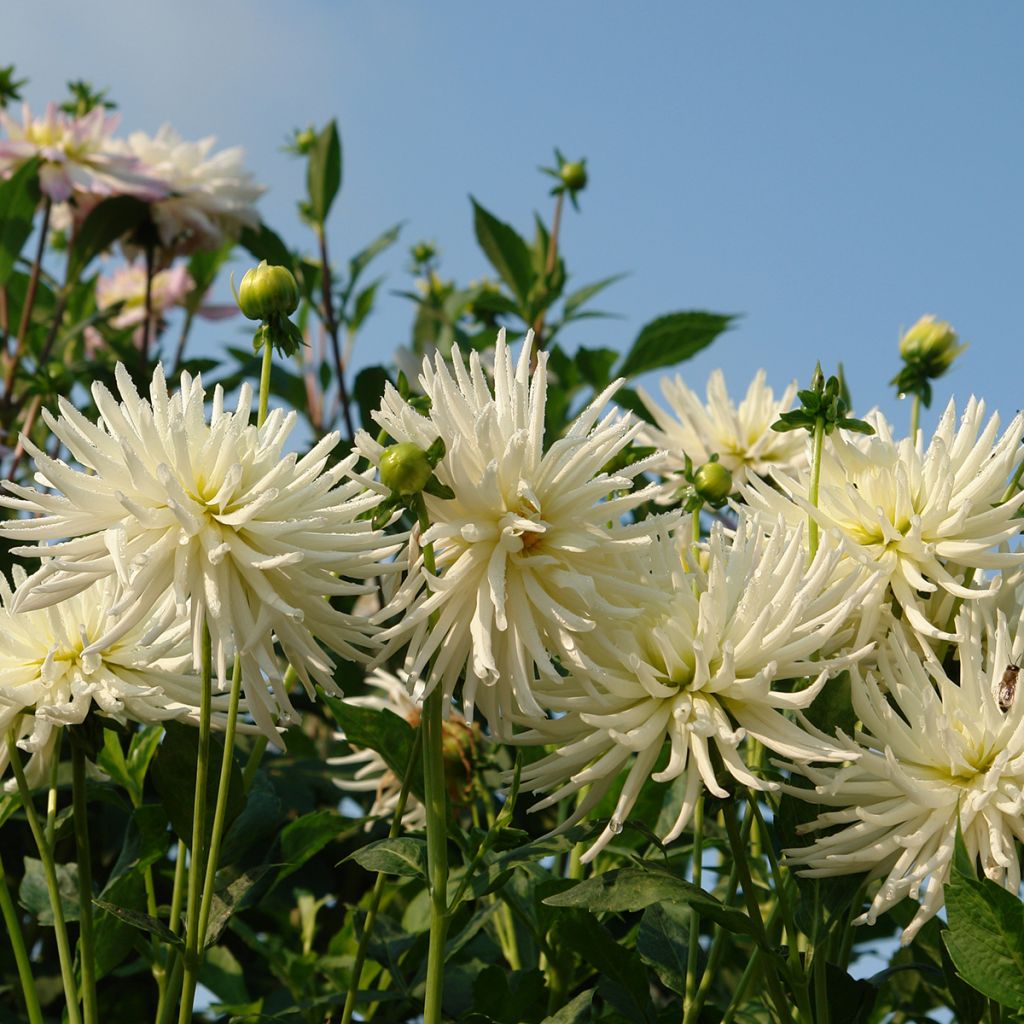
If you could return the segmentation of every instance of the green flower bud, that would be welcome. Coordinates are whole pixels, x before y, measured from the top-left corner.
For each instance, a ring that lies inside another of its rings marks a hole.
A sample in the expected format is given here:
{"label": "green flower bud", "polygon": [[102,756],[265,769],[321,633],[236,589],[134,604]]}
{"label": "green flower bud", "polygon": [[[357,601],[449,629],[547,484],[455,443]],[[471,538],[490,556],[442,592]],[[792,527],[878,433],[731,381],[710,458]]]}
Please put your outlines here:
{"label": "green flower bud", "polygon": [[420,265],[425,264],[433,260],[436,255],[436,251],[434,246],[428,242],[422,241],[412,247],[411,252],[411,256],[414,263]]}
{"label": "green flower bud", "polygon": [[238,304],[245,317],[254,320],[267,321],[276,315],[288,316],[297,308],[299,301],[299,291],[295,278],[288,269],[282,266],[271,266],[264,260],[256,267],[249,270],[242,278],[237,297]]}
{"label": "green flower bud", "polygon": [[731,472],[717,461],[710,461],[699,467],[694,475],[693,482],[694,489],[698,496],[710,505],[718,505],[725,501],[732,491],[733,482]]}
{"label": "green flower bud", "polygon": [[938,321],[933,315],[924,315],[901,338],[899,347],[901,356],[906,362],[920,364],[925,370],[927,377],[938,377],[950,368],[955,358],[965,347],[958,345],[959,337],[948,322]]}
{"label": "green flower bud", "polygon": [[422,491],[432,476],[433,470],[426,452],[416,444],[409,442],[402,442],[389,446],[381,457],[379,470],[381,482],[393,492],[404,496],[416,494]]}
{"label": "green flower bud", "polygon": [[588,178],[585,162],[581,161],[567,161],[562,163],[559,169],[559,177],[566,187],[572,192],[577,192],[582,190],[587,186]]}

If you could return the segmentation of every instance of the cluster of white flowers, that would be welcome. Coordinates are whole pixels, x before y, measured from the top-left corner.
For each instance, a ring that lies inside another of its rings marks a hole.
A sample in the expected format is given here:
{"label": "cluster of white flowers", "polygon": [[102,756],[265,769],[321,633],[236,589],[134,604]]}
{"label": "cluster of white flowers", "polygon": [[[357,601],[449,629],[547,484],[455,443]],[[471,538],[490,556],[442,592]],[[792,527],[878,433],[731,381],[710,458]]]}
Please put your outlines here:
{"label": "cluster of white flowers", "polygon": [[[902,439],[877,415],[874,436],[852,440],[839,429],[825,440],[815,503],[806,434],[771,431],[794,397],[793,387],[777,402],[760,372],[737,408],[715,374],[705,407],[680,379],[664,388],[673,413],[652,407],[656,428],[614,408],[614,383],[553,438],[546,432],[547,356],[528,339],[516,359],[501,335],[489,369],[477,354],[425,360],[413,400],[389,385],[374,418],[386,437],[358,434],[353,455],[330,467],[331,436],[302,458],[285,452],[295,415],[274,411],[259,428],[251,426],[248,388],[230,413],[218,388],[207,420],[202,383],[185,374],[173,395],[158,369],[147,401],[119,370],[120,401],[100,385],[92,390],[101,419],[92,424],[67,403],[47,423],[81,468],[65,464],[30,445],[42,491],[10,484],[2,505],[37,517],[8,521],[1,532],[22,542],[14,553],[43,560],[40,569],[4,595],[4,613],[24,637],[0,666],[0,697],[23,740],[34,752],[47,746],[50,721],[77,721],[92,700],[106,713],[147,719],[191,711],[202,631],[210,630],[220,681],[233,654],[241,657],[248,713],[268,733],[292,713],[275,652],[280,650],[304,682],[334,689],[332,663],[319,642],[347,658],[405,659],[402,676],[372,675],[364,706],[391,709],[415,724],[425,693],[442,689],[450,730],[472,731],[479,715],[493,739],[548,747],[521,775],[543,809],[576,794],[572,823],[603,805],[610,819],[586,857],[615,841],[648,781],[669,784],[660,833],[667,842],[683,833],[703,792],[722,797],[743,786],[770,797],[781,789],[829,808],[807,827],[814,841],[787,854],[793,867],[818,875],[866,871],[883,879],[865,921],[904,897],[924,898],[905,941],[942,905],[957,826],[987,875],[1012,889],[1021,881],[1015,842],[1024,839],[1024,702],[1014,699],[1024,603],[1023,554],[1013,546],[1024,496],[1017,485],[1024,416],[1005,429],[972,398],[959,419],[950,404],[931,439]],[[432,460],[422,481],[426,528],[387,534],[372,525],[373,510],[396,499],[375,468],[389,465],[386,440]],[[736,487],[730,509],[706,532],[692,501],[697,478],[685,467],[717,456]],[[338,784],[375,793],[374,814],[392,811],[401,785],[377,753],[356,750],[335,763],[355,773]],[[827,734],[803,714],[840,671],[849,673],[857,732]],[[334,608],[331,597],[381,594],[370,619]],[[52,605],[50,634],[28,620]],[[658,446],[654,456],[633,460],[632,444]],[[762,771],[761,749],[776,756],[771,777]],[[406,823],[421,824],[423,809],[412,800]],[[31,643],[48,651],[29,672]]]}

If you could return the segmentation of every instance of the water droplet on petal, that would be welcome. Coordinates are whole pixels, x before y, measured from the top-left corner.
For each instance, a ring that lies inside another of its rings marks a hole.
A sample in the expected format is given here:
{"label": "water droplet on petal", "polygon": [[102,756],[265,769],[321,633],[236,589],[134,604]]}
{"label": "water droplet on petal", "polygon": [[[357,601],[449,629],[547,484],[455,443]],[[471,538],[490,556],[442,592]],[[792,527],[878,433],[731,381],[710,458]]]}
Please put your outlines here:
{"label": "water droplet on petal", "polygon": [[617,835],[623,832],[623,824],[621,820],[616,817],[612,817],[608,824],[608,830]]}

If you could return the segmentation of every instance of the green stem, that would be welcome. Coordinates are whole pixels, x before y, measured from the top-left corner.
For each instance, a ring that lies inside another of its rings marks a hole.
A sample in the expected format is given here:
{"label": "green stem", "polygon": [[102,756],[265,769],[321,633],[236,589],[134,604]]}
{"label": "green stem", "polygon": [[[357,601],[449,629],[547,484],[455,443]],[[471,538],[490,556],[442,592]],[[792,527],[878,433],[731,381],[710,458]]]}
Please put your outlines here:
{"label": "green stem", "polygon": [[265,340],[261,370],[260,387],[257,420],[257,427],[261,427],[266,419],[268,409],[270,380],[273,354],[273,345]]}
{"label": "green stem", "polygon": [[188,878],[185,949],[182,955],[184,959],[184,975],[178,1019],[180,1024],[189,1024],[192,1018],[192,1009],[200,964],[199,947],[199,924],[201,893],[204,876],[204,835],[205,831],[207,778],[210,755],[210,734],[212,691],[212,643],[208,625],[204,625],[202,635],[201,697],[191,853]]}
{"label": "green stem", "polygon": [[84,1017],[85,1024],[98,1024],[95,966],[95,939],[93,923],[92,902],[93,898],[91,856],[88,828],[86,789],[86,757],[78,743],[72,740],[72,783],[73,819],[78,869],[80,914],[79,929],[79,957]]}
{"label": "green stem", "polygon": [[[815,428],[813,436],[813,454],[808,499],[811,505],[817,508],[819,500],[819,488],[825,430],[825,420],[819,416],[815,423]],[[813,559],[818,547],[819,533],[818,523],[813,516],[808,515],[808,533],[809,561]]]}
{"label": "green stem", "polygon": [[[164,976],[164,983],[158,994],[156,1021],[160,1024],[170,1024],[180,988],[182,977],[182,958],[174,947],[168,949],[168,959],[163,968]],[[181,927],[181,907],[184,896],[185,884],[185,865],[187,849],[183,840],[179,839],[178,842],[169,918],[169,927],[172,933],[177,935]]]}
{"label": "green stem", "polygon": [[0,858],[0,909],[16,963],[27,1013],[31,1024],[43,1024],[43,1017],[35,985],[28,953],[25,946],[20,920],[10,895],[3,863]]}
{"label": "green stem", "polygon": [[[727,808],[724,814],[725,823],[743,892],[744,899],[747,905],[748,917],[753,927],[756,940],[767,957],[770,947],[768,938],[750,871],[745,847],[741,841],[734,814],[731,808]],[[769,995],[781,1020],[785,1021],[791,1019],[785,994],[778,976],[776,965],[770,958],[765,966],[764,975]]]}
{"label": "green stem", "polygon": [[[352,968],[350,986],[346,996],[341,1024],[351,1024],[360,987],[362,973],[369,944],[387,877],[384,872],[378,872],[372,892],[362,932],[359,941]],[[422,737],[422,730],[417,729],[389,830],[389,839],[395,839],[401,829],[401,820],[404,814],[416,762],[421,753]]]}
{"label": "green stem", "polygon": [[910,438],[912,443],[916,445],[920,418],[921,400],[918,394],[912,395],[910,425]]}
{"label": "green stem", "polygon": [[198,947],[200,959],[205,948],[216,875],[225,825],[232,767],[234,767],[234,744],[241,691],[241,680],[242,674],[240,657],[237,653],[234,658],[228,713],[224,736],[224,747],[207,862],[205,866],[205,873],[199,917]]}
{"label": "green stem", "polygon": [[1022,474],[1024,474],[1024,459],[1018,466],[1006,490],[1000,500],[1000,504],[1007,502],[1016,493],[1021,481]]}
{"label": "green stem", "polygon": [[269,742],[265,735],[261,734],[256,737],[251,748],[243,773],[243,786],[247,793],[250,788],[254,777],[259,767]]}
{"label": "green stem", "polygon": [[20,755],[16,743],[17,736],[16,729],[12,729],[7,736],[9,757],[27,820],[38,850],[44,873],[52,912],[69,1024],[82,1024],[78,995],[73,968],[73,959],[63,912],[56,871],[51,849],[46,843],[43,829],[33,803],[31,791],[27,783]]}
{"label": "green stem", "polygon": [[[700,932],[700,915],[696,907],[691,907],[691,913],[686,975],[684,991],[684,1022],[688,1020],[691,1007],[696,996]],[[694,808],[693,827],[692,880],[695,887],[700,888],[702,883],[703,853],[704,809],[703,791],[700,792]]]}
{"label": "green stem", "polygon": [[[447,796],[445,784],[443,749],[443,687],[438,683],[424,701],[421,724],[423,734],[424,800],[427,816],[427,845],[428,873],[431,902],[431,914],[424,1013],[424,1024],[440,1024],[444,979],[444,947],[448,924],[447,880]],[[430,526],[423,494],[416,494],[414,504],[421,532],[425,532]],[[432,576],[437,572],[432,543],[423,545],[424,566]]]}

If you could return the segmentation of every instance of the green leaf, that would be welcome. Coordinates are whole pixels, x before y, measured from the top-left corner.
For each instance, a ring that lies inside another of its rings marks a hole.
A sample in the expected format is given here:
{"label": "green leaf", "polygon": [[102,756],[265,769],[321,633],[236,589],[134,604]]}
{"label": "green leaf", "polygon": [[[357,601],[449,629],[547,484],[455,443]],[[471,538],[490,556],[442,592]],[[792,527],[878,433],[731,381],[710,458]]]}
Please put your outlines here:
{"label": "green leaf", "polygon": [[630,867],[610,871],[586,880],[561,893],[549,897],[543,901],[549,906],[584,908],[592,912],[607,912],[618,913],[643,910],[654,904],[666,902],[687,905],[697,909],[701,915],[723,926],[733,933],[755,934],[750,920],[741,912],[725,906],[712,896],[696,886],[662,870],[639,867]]}
{"label": "green leaf", "polygon": [[107,888],[123,875],[130,873],[140,873],[166,855],[169,843],[168,819],[163,807],[156,804],[146,804],[135,809],[128,823],[119,857],[111,873]]}
{"label": "green leaf", "polygon": [[[27,911],[33,915],[40,924],[53,926],[54,919],[42,861],[36,858],[24,857],[24,873],[18,892],[19,903]],[[77,864],[55,864],[60,905],[66,922],[78,921],[80,917],[80,908]]]}
{"label": "green leaf", "polygon": [[330,842],[351,828],[351,821],[344,818],[335,810],[322,810],[309,813],[289,823],[281,832],[280,839],[282,857],[284,865],[277,878],[278,883],[297,870]]}
{"label": "green leaf", "polygon": [[353,384],[353,395],[358,407],[361,426],[375,436],[379,429],[372,418],[372,413],[380,408],[381,400],[385,387],[389,380],[388,372],[381,366],[371,366],[363,369],[358,373]]}
{"label": "green leaf", "polygon": [[866,1024],[871,1018],[878,995],[878,989],[870,981],[855,979],[842,969],[831,963],[826,963],[826,990],[828,1002],[830,1024]]}
{"label": "green leaf", "polygon": [[580,348],[575,355],[575,362],[581,376],[595,392],[600,392],[610,383],[612,370],[620,354],[614,349],[605,348],[595,349]]}
{"label": "green leaf", "polygon": [[619,273],[605,278],[570,293],[564,300],[564,314],[567,319],[573,318],[573,314],[589,300],[611,285],[625,278],[627,274]]}
{"label": "green leaf", "polygon": [[1024,1008],[1024,905],[1016,896],[989,879],[976,880],[954,871],[945,888],[945,900],[949,928],[943,935],[946,946],[960,976],[980,992],[1006,1006],[1018,1009]]}
{"label": "green leaf", "polygon": [[375,257],[397,242],[403,225],[399,222],[383,232],[364,248],[349,259],[349,279],[347,287],[350,291],[363,271]]}
{"label": "green leaf", "polygon": [[307,184],[309,197],[310,212],[313,222],[322,227],[326,220],[332,204],[340,188],[342,176],[342,156],[340,139],[336,122],[333,118],[318,135],[308,154]]}
{"label": "green leaf", "polygon": [[145,778],[150,764],[159,746],[164,734],[163,726],[159,724],[150,724],[142,727],[133,735],[129,745],[127,757],[127,766],[130,776],[141,794]]}
{"label": "green leaf", "polygon": [[[198,730],[174,720],[165,723],[166,735],[153,760],[152,767],[153,781],[174,832],[191,849],[196,787],[195,783],[198,754]],[[211,834],[224,747],[222,738],[214,733],[210,743],[210,760],[206,781],[206,807],[205,836]],[[225,827],[229,826],[242,810],[245,800],[242,775],[236,761],[232,757],[229,789],[226,808]]]}
{"label": "green leaf", "polygon": [[386,839],[371,843],[351,854],[349,859],[354,860],[367,870],[408,877],[426,877],[427,865],[426,841],[409,837],[399,837],[392,839]]}
{"label": "green leaf", "polygon": [[478,243],[493,266],[515,295],[523,312],[528,304],[530,291],[534,281],[534,272],[531,262],[530,250],[524,239],[509,225],[499,220],[471,198],[474,211],[474,227]]}
{"label": "green leaf", "polygon": [[99,203],[88,215],[82,225],[76,232],[68,254],[67,281],[76,281],[90,262],[120,239],[150,222],[150,209],[148,204],[131,196],[118,196]]}
{"label": "green leaf", "polygon": [[684,993],[692,912],[687,908],[670,903],[650,905],[644,912],[637,935],[636,947],[641,959],[653,968],[667,988],[679,994]]}
{"label": "green leaf", "polygon": [[233,864],[249,850],[262,844],[263,848],[270,848],[279,831],[285,810],[281,799],[265,772],[261,770],[256,772],[246,796],[245,806],[226,832],[221,853],[221,864]]}
{"label": "green leaf", "polygon": [[[403,780],[408,769],[416,732],[406,720],[388,709],[378,710],[356,706],[325,694],[324,699],[345,734],[347,743],[356,748],[367,748],[378,752],[398,778]],[[421,764],[418,759],[414,766],[411,784],[411,792],[421,799],[423,792]]]}
{"label": "green leaf", "polygon": [[592,1019],[591,1012],[591,1006],[596,989],[591,988],[580,993],[554,1014],[545,1018],[540,1024],[584,1024]]}
{"label": "green leaf", "polygon": [[35,214],[41,196],[38,179],[39,163],[38,157],[27,161],[7,180],[0,182],[0,287],[6,283],[23,248],[33,230]]}
{"label": "green leaf", "polygon": [[227,947],[218,945],[207,949],[204,962],[199,977],[200,983],[214,993],[222,1003],[235,1004],[247,1003],[250,999],[242,968],[235,956]]}
{"label": "green leaf", "polygon": [[[111,972],[131,954],[139,937],[135,928],[116,916],[98,907],[94,917],[94,954],[97,979],[102,978]],[[129,874],[123,876],[112,884],[108,884],[101,895],[106,901],[121,908],[140,910],[144,908],[146,899],[144,881],[142,874]]]}
{"label": "green leaf", "polygon": [[212,901],[206,944],[206,948],[213,946],[219,939],[230,918],[239,909],[256,886],[271,869],[270,864],[260,864],[237,877],[225,888],[215,892]]}
{"label": "green leaf", "polygon": [[652,321],[642,328],[618,371],[621,376],[634,376],[654,369],[674,365],[691,357],[709,345],[732,324],[736,316],[697,311],[669,313]]}
{"label": "green leaf", "polygon": [[357,294],[354,300],[353,309],[348,321],[348,327],[353,331],[358,331],[373,310],[377,290],[383,279],[378,278]]}
{"label": "green leaf", "polygon": [[295,273],[295,258],[281,238],[267,225],[260,223],[258,229],[254,230],[247,227],[243,229],[239,240],[241,245],[258,261],[266,260],[268,264],[285,267]]}
{"label": "green leaf", "polygon": [[184,942],[182,938],[171,931],[169,927],[161,921],[145,913],[120,906],[101,898],[93,898],[93,904],[135,928],[155,935],[163,941],[180,949],[184,949]]}

